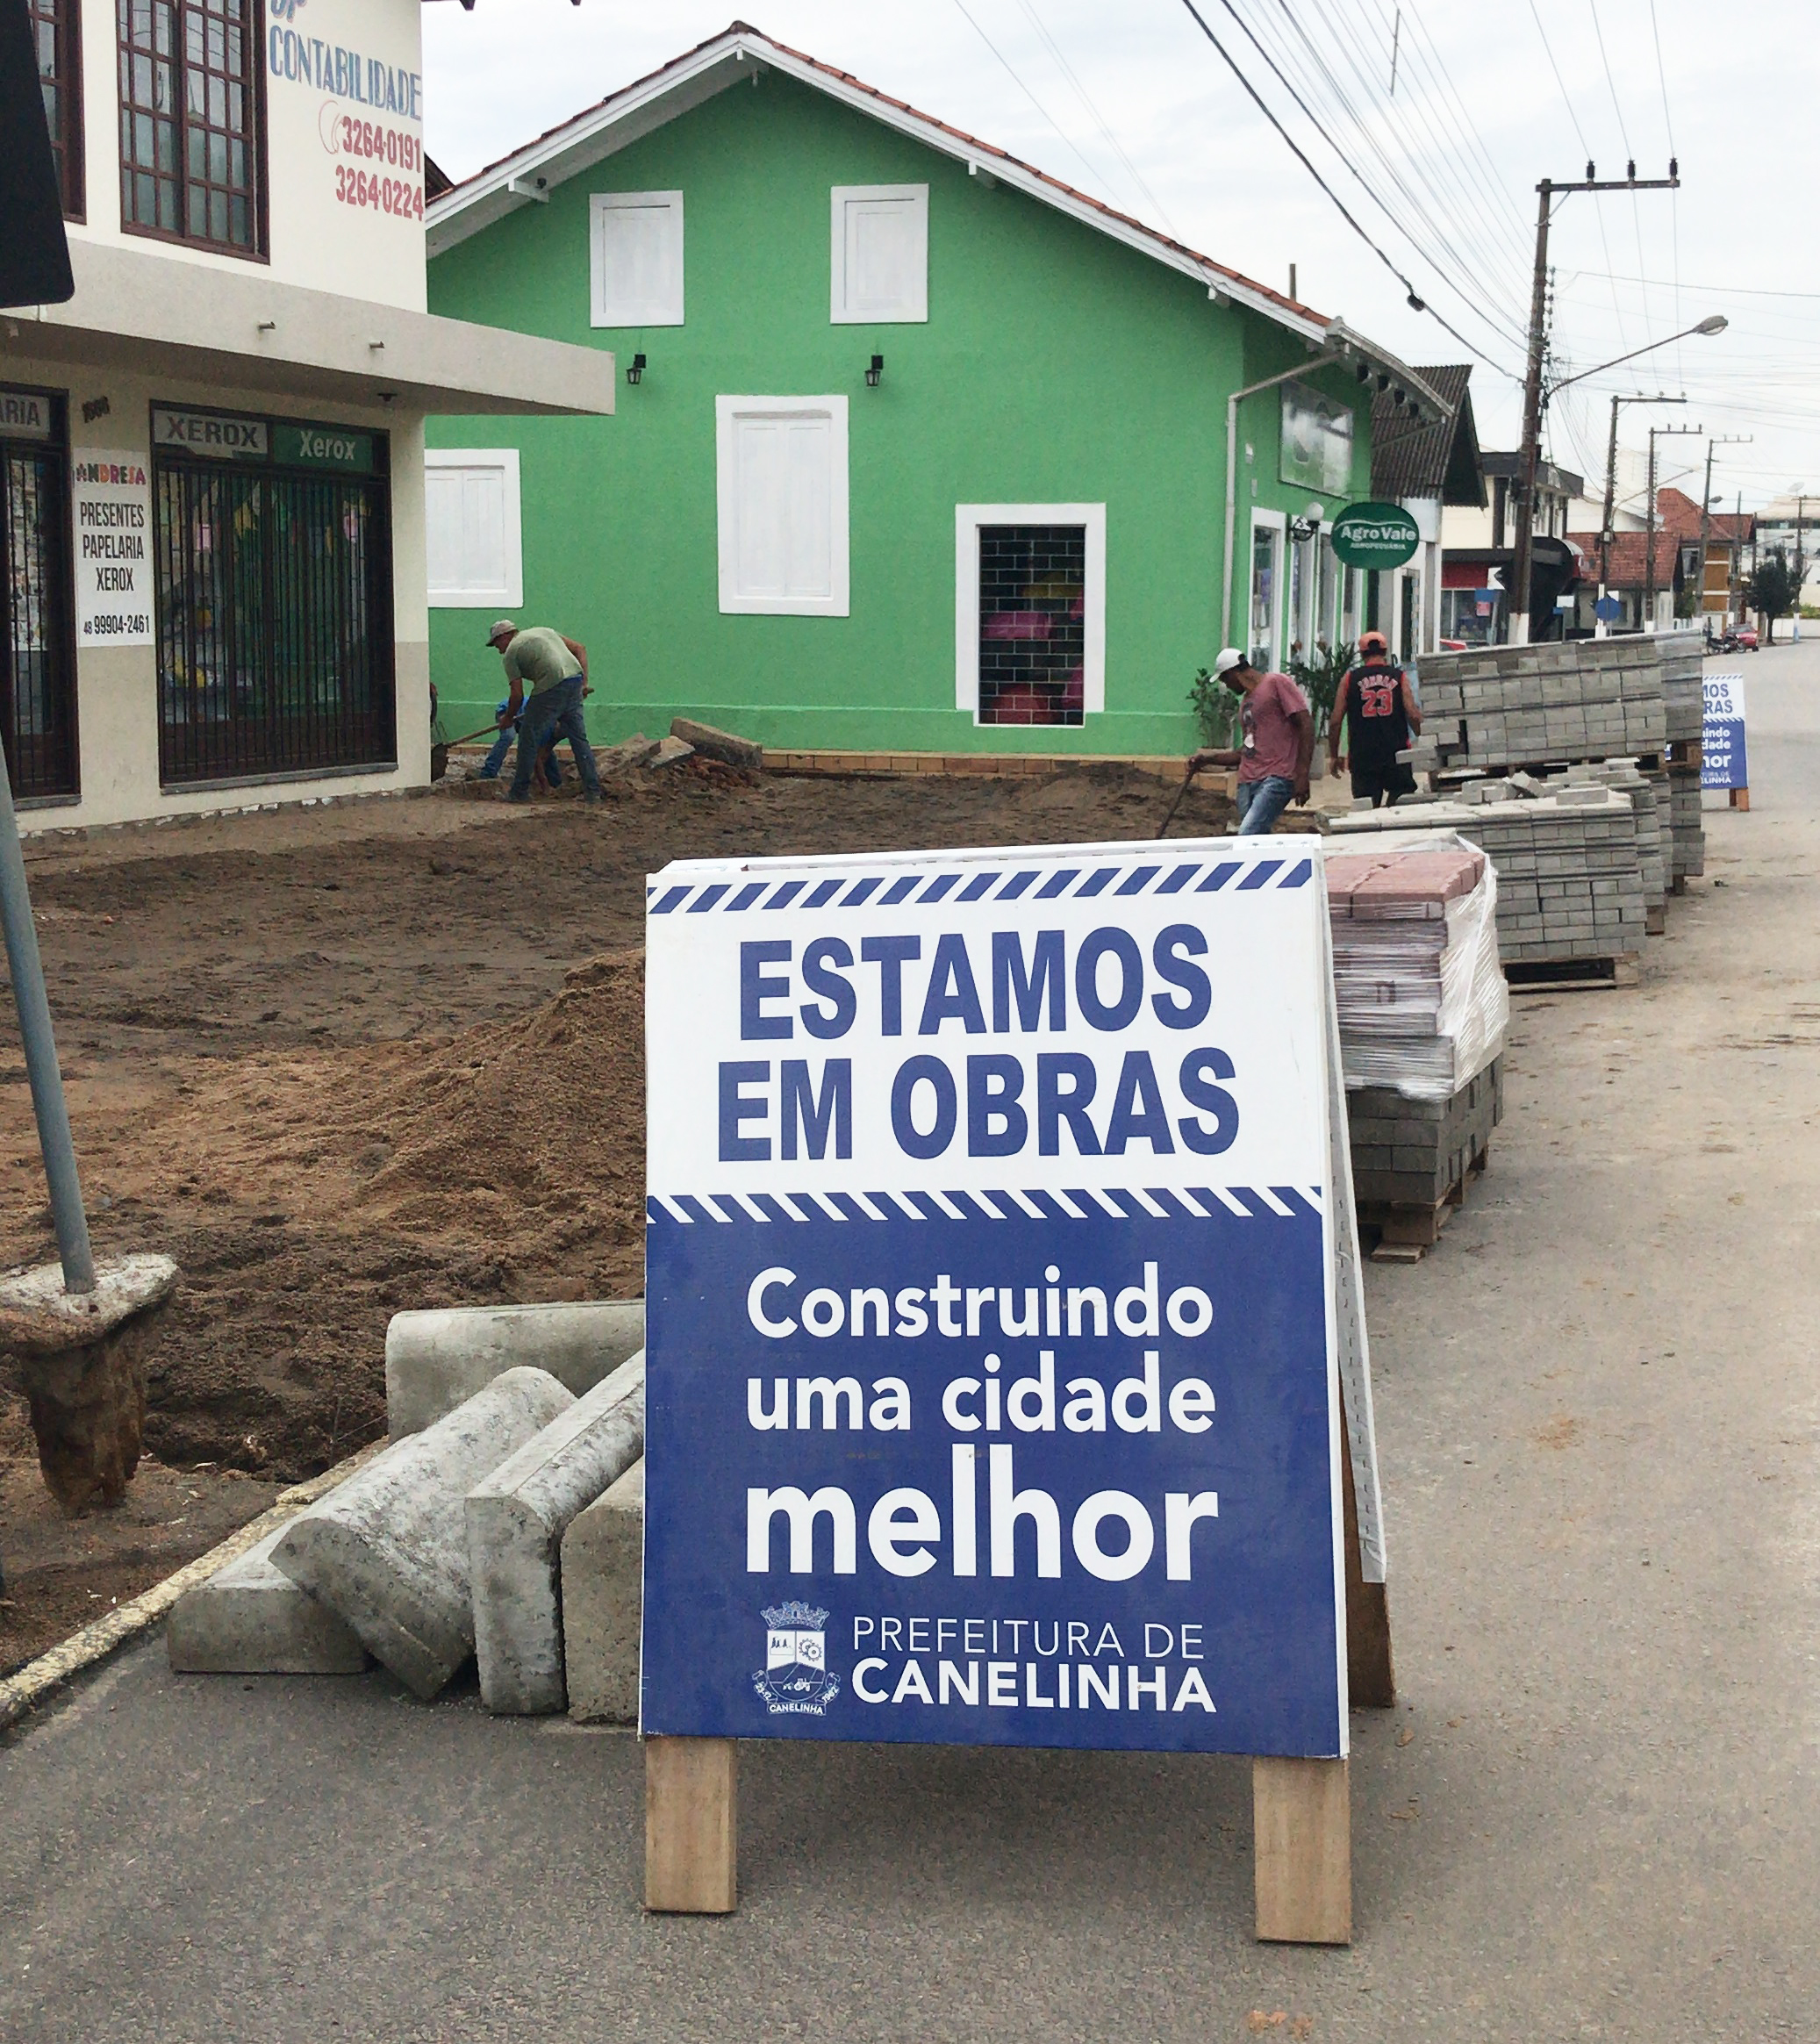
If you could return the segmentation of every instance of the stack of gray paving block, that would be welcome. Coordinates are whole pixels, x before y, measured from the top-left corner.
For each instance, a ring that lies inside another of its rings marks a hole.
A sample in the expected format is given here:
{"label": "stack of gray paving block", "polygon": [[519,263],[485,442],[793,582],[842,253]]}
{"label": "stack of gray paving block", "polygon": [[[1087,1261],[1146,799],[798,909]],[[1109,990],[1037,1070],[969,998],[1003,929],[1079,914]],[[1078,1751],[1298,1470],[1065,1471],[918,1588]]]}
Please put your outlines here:
{"label": "stack of gray paving block", "polygon": [[1645,907],[1656,929],[1660,929],[1659,914],[1665,907],[1671,879],[1672,841],[1666,802],[1667,774],[1643,774],[1633,759],[1619,759],[1571,766],[1562,778],[1566,785],[1605,785],[1627,796],[1637,815],[1639,864],[1642,871]]}
{"label": "stack of gray paving block", "polygon": [[1666,739],[1670,743],[1698,742],[1703,735],[1703,643],[1698,635],[1689,633],[1666,635],[1657,640],[1666,716]]}
{"label": "stack of gray paving block", "polygon": [[1424,728],[1409,757],[1412,765],[1429,769],[1493,768],[1544,762],[1567,763],[1661,752],[1667,736],[1659,641],[1638,636],[1492,647],[1424,656],[1419,666]]}
{"label": "stack of gray paving block", "polygon": [[1486,1154],[1493,1130],[1502,1117],[1502,1058],[1495,1059],[1448,1100],[1415,1101],[1390,1087],[1352,1089],[1347,1095],[1354,1197],[1362,1208],[1393,1206],[1431,1207],[1442,1201]]}
{"label": "stack of gray paving block", "polygon": [[1698,766],[1671,766],[1668,776],[1673,836],[1673,880],[1680,881],[1703,874],[1705,842],[1702,820],[1701,772]]}
{"label": "stack of gray paving block", "polygon": [[1625,795],[1604,787],[1564,787],[1556,794],[1529,800],[1508,782],[1489,781],[1474,785],[1468,800],[1400,803],[1394,808],[1336,816],[1330,826],[1336,837],[1382,830],[1453,830],[1480,846],[1490,856],[1498,877],[1497,921],[1501,955],[1507,966],[1609,958],[1641,952],[1646,933],[1646,908],[1636,811]]}

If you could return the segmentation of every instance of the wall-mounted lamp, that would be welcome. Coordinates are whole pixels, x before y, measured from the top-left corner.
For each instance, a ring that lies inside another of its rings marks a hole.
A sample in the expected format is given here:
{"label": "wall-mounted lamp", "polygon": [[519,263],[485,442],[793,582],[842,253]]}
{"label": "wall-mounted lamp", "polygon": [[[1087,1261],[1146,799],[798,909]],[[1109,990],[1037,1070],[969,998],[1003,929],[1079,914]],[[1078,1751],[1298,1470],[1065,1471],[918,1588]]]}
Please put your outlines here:
{"label": "wall-mounted lamp", "polygon": [[636,352],[626,369],[627,384],[634,386],[641,384],[648,357],[643,352]]}
{"label": "wall-mounted lamp", "polygon": [[865,372],[865,380],[868,386],[875,388],[880,384],[884,366],[883,354],[873,354]]}

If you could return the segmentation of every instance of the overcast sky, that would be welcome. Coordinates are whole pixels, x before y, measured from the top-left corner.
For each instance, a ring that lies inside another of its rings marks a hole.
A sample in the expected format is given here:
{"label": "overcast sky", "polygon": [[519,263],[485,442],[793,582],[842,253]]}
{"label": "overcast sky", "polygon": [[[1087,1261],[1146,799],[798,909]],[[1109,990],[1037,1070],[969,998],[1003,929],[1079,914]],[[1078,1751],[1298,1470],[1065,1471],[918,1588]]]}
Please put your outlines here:
{"label": "overcast sky", "polygon": [[[1652,420],[1755,438],[1715,450],[1714,491],[1751,505],[1791,487],[1820,488],[1820,249],[1812,208],[1820,187],[1820,7],[1803,0],[1197,0],[1203,16],[1366,233],[1471,348],[1406,305],[1404,289],[1298,162],[1179,0],[751,0],[760,29],[1105,198],[1253,277],[1284,289],[1293,261],[1303,300],[1353,325],[1414,364],[1475,359],[1472,393],[1485,445],[1515,444],[1538,178],[1578,178],[1590,152],[1602,176],[1663,176],[1673,140],[1681,190],[1566,200],[1554,228],[1556,374],[1566,376],[1723,312],[1726,333],[1687,340],[1563,392],[1551,412],[1550,452],[1592,480],[1601,476],[1612,391],[1686,392],[1687,406],[1627,409],[1623,439],[1636,445]],[[451,176],[462,176],[727,26],[733,1],[480,0],[471,13],[447,1],[424,9],[428,150]],[[1698,493],[1704,437],[1660,444],[1661,477]],[[1301,111],[1244,32],[1249,27],[1316,118]]]}

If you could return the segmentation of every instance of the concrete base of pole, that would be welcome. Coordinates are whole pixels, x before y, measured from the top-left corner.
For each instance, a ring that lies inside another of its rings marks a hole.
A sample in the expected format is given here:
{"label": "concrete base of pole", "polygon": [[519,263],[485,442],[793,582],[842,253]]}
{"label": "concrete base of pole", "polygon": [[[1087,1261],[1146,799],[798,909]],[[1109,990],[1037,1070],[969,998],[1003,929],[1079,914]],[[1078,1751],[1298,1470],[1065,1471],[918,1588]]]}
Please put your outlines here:
{"label": "concrete base of pole", "polygon": [[118,1502],[140,1460],[146,1403],[146,1361],[158,1309],[175,1288],[179,1273],[174,1260],[158,1254],[137,1254],[106,1260],[97,1266],[96,1290],[89,1294],[67,1294],[59,1265],[40,1266],[0,1277],[0,1351],[13,1359],[25,1389],[42,1474],[54,1498],[70,1514]]}

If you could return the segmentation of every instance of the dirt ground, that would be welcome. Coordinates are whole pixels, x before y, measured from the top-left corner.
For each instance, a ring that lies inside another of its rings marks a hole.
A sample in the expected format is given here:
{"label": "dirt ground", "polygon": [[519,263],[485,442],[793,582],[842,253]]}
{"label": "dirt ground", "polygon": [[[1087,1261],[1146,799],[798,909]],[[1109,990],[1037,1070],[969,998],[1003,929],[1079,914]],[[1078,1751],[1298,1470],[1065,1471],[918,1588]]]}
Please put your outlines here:
{"label": "dirt ground", "polygon": [[[183,1270],[151,1364],[147,1470],[119,1511],[65,1522],[42,1492],[18,1386],[0,1383],[0,1675],[166,1574],[264,1507],[276,1485],[314,1474],[383,1431],[383,1329],[404,1308],[638,1295],[642,1291],[643,1108],[641,951],[645,877],[674,858],[1153,836],[1172,792],[1133,770],[1096,767],[1033,780],[767,778],[752,783],[700,760],[620,783],[602,809],[549,798],[523,812],[454,784],[421,799],[276,813],[35,843],[28,853],[35,911],[97,1248],[161,1250]],[[48,1259],[54,1245],[11,999],[0,1002],[0,1266]],[[1193,789],[1172,834],[1207,835],[1226,827],[1229,805]]]}

